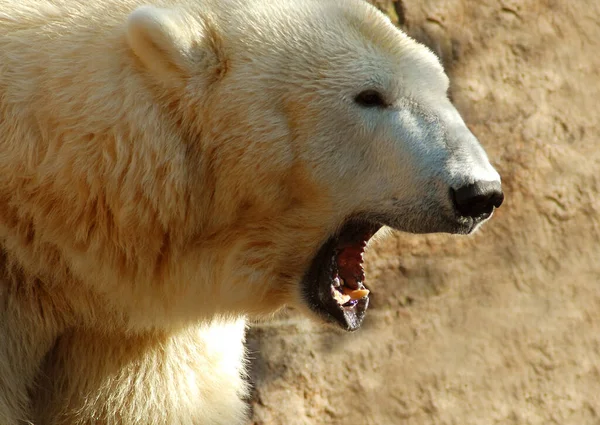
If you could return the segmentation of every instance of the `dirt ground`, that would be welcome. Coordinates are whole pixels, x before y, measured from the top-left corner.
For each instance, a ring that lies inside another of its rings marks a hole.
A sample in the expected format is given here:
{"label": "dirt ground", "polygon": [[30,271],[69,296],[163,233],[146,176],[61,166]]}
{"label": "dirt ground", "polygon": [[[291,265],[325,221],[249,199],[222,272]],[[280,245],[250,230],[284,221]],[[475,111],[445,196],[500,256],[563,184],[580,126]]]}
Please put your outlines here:
{"label": "dirt ground", "polygon": [[368,279],[373,292],[372,306],[363,329],[347,335],[315,324],[292,313],[251,328],[248,344],[252,359],[254,425],[263,425],[522,424],[600,425],[600,141],[600,0],[406,0],[395,5],[379,2],[412,35],[430,45],[442,58],[452,79],[451,97],[503,176],[506,202],[484,229],[472,237],[430,236],[396,234],[375,244],[367,255]]}

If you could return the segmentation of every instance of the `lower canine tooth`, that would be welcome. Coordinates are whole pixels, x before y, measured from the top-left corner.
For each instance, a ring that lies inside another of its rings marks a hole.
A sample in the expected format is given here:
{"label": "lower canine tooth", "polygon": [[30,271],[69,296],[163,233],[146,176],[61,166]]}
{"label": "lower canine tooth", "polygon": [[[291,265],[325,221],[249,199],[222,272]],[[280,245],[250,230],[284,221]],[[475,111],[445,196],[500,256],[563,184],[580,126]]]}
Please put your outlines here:
{"label": "lower canine tooth", "polygon": [[334,290],[332,295],[338,304],[342,305],[346,303],[352,299],[349,295],[343,294],[340,292],[336,290]]}

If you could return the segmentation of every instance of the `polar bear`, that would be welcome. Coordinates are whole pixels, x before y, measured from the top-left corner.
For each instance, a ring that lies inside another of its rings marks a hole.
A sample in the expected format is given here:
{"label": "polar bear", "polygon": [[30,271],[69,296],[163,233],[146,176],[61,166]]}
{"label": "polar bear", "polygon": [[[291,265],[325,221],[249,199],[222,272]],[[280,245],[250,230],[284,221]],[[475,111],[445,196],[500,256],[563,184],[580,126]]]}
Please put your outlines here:
{"label": "polar bear", "polygon": [[447,98],[448,80],[435,55],[393,26],[385,16],[362,0],[161,0],[149,5],[146,0],[0,0],[0,424],[241,424],[245,422],[244,331],[246,317],[264,317],[289,304],[318,319],[350,331],[359,328],[369,304],[361,256],[368,241],[383,225],[406,232],[471,234],[503,201],[500,179],[484,151]]}

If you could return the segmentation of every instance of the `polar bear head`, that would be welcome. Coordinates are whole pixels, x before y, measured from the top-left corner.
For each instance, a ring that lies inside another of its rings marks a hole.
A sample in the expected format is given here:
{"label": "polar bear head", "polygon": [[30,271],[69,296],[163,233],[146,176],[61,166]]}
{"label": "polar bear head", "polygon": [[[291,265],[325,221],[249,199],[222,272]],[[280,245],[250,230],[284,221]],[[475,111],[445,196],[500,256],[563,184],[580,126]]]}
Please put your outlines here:
{"label": "polar bear head", "polygon": [[[230,293],[231,304],[250,312],[264,312],[282,304],[297,305],[349,330],[359,327],[368,304],[368,292],[363,284],[362,255],[369,238],[383,226],[414,233],[443,232],[468,235],[489,218],[503,200],[500,178],[478,142],[447,97],[449,80],[435,55],[397,29],[382,13],[361,0],[252,1],[206,1],[200,10],[178,6],[162,8],[145,6],[132,12],[127,22],[127,41],[139,64],[139,70],[173,112],[178,128],[188,135],[190,166],[197,169],[193,211],[195,232],[211,240],[219,260],[212,278],[225,283],[219,294]],[[197,263],[181,261],[175,267],[198,267]],[[191,310],[199,300],[187,294]]]}

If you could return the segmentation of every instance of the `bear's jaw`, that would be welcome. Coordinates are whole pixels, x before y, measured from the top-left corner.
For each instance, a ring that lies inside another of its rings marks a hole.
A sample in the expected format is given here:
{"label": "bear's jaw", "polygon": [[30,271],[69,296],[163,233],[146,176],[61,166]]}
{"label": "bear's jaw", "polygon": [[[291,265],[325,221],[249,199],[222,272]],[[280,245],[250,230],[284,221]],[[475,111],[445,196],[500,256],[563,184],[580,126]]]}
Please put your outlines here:
{"label": "bear's jaw", "polygon": [[365,247],[371,238],[383,225],[377,223],[355,219],[351,219],[344,224],[339,231],[325,242],[314,257],[302,281],[302,291],[305,302],[312,311],[328,322],[336,324],[346,330],[351,331],[358,329],[364,319],[369,302],[369,291],[364,284],[363,256]]}

